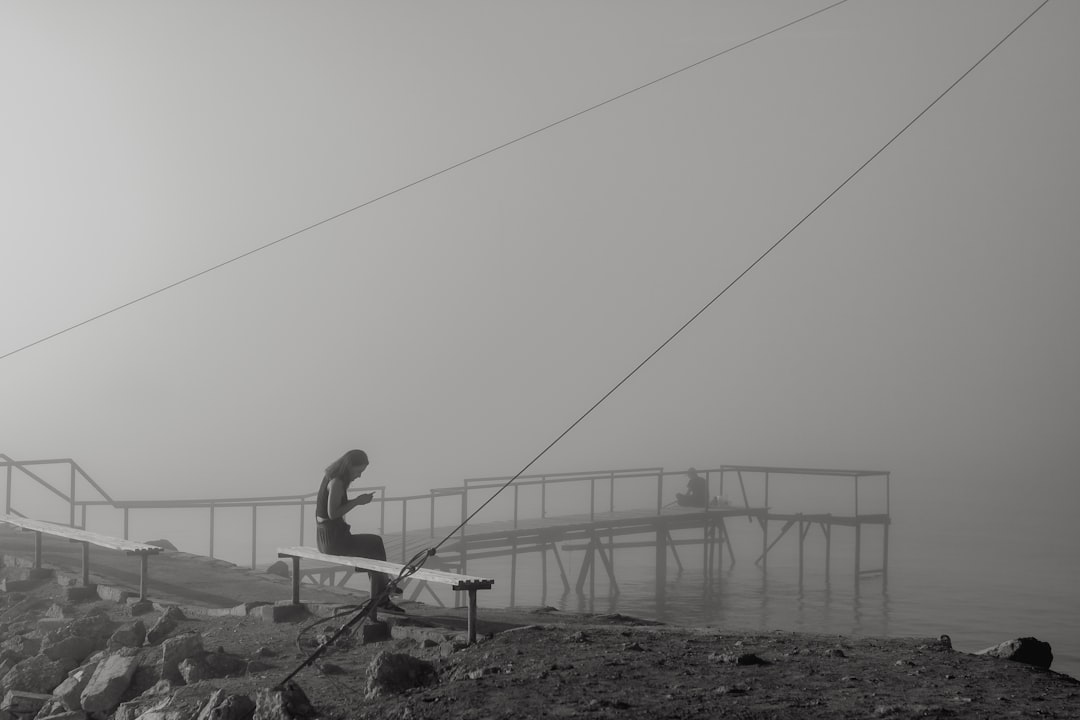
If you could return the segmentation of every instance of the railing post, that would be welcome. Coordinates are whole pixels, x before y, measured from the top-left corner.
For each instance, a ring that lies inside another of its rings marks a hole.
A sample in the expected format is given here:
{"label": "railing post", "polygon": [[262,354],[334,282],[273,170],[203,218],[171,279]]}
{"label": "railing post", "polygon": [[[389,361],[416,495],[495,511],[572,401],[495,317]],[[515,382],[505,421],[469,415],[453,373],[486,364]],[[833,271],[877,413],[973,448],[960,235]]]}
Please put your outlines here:
{"label": "railing post", "polygon": [[129,512],[130,508],[124,506],[123,511],[123,539],[128,540],[129,538]]}
{"label": "railing post", "polygon": [[70,461],[70,472],[69,517],[69,526],[75,528],[75,508],[76,480],[76,471],[74,461]]}
{"label": "railing post", "polygon": [[209,506],[209,557],[214,560],[215,523],[215,506],[213,502]]}
{"label": "railing post", "polygon": [[463,575],[467,570],[467,553],[465,540],[466,532],[466,519],[468,515],[467,490],[468,488],[467,482],[463,486],[461,497],[461,524],[459,530],[459,536],[461,541],[460,562],[460,571]]}
{"label": "railing post", "polygon": [[889,513],[889,477],[890,473],[885,473],[885,513],[888,517]]}
{"label": "railing post", "polygon": [[657,515],[661,514],[663,503],[663,471],[657,474]]}
{"label": "railing post", "polygon": [[434,490],[430,490],[430,510],[429,533],[429,538],[434,538],[435,512],[435,494]]}
{"label": "railing post", "polygon": [[614,499],[615,479],[615,475],[613,470],[610,474],[609,489],[609,512],[614,513]]}
{"label": "railing post", "polygon": [[11,512],[12,486],[13,479],[12,476],[13,468],[10,464],[6,467],[7,473],[5,511],[9,515]]}
{"label": "railing post", "polygon": [[859,515],[859,477],[857,474],[854,478],[854,513],[857,518]]}
{"label": "railing post", "polygon": [[[547,479],[545,475],[541,479],[541,518],[546,518],[546,495]],[[9,475],[10,473],[10,467],[9,469]]]}
{"label": "railing post", "polygon": [[300,513],[299,518],[299,540],[298,544],[302,546],[304,545],[305,526],[305,510],[306,510],[304,501],[301,499],[299,503],[299,509]]}
{"label": "railing post", "polygon": [[513,521],[513,528],[516,530],[518,527],[518,516],[519,496],[519,486],[515,484],[514,487],[514,498]]}
{"label": "railing post", "polygon": [[407,510],[408,500],[402,500],[402,520],[401,543],[401,556],[403,565],[407,560],[406,540],[407,518]]}
{"label": "railing post", "polygon": [[590,479],[590,522],[594,521],[595,511],[595,476]]}
{"label": "railing post", "polygon": [[252,504],[252,534],[251,557],[251,568],[256,569],[256,554],[257,522],[257,505]]}

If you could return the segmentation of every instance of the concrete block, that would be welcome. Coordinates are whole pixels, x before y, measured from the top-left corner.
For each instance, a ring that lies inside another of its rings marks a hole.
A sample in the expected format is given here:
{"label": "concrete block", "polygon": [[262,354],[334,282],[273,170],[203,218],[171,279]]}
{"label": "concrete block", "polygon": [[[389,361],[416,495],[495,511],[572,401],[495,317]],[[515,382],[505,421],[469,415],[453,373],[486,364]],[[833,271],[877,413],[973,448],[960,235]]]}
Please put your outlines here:
{"label": "concrete block", "polygon": [[71,618],[55,617],[45,617],[38,620],[36,624],[41,633],[46,634],[55,630],[65,627],[71,622]]}
{"label": "concrete block", "polygon": [[19,580],[4,578],[0,580],[0,592],[26,592],[34,589],[40,585],[40,582],[31,580]]}
{"label": "concrete block", "polygon": [[127,607],[131,615],[139,615],[154,611],[154,604],[148,600],[142,600],[137,597],[131,597],[126,600]]}
{"label": "concrete block", "polygon": [[288,622],[301,620],[310,617],[307,608],[302,604],[288,604],[261,605],[253,609],[252,615],[262,620],[276,623],[281,622]]}
{"label": "concrete block", "polygon": [[389,626],[386,622],[378,621],[373,622],[369,621],[362,624],[357,634],[362,644],[369,644],[379,642],[387,641],[391,639],[391,631]]}
{"label": "concrete block", "polygon": [[64,588],[63,592],[63,596],[66,601],[75,603],[91,601],[99,599],[96,585],[91,584],[87,586],[69,586]]}
{"label": "concrete block", "polygon": [[97,594],[100,599],[122,604],[127,603],[130,598],[137,597],[137,593],[117,587],[97,584],[96,587]]}

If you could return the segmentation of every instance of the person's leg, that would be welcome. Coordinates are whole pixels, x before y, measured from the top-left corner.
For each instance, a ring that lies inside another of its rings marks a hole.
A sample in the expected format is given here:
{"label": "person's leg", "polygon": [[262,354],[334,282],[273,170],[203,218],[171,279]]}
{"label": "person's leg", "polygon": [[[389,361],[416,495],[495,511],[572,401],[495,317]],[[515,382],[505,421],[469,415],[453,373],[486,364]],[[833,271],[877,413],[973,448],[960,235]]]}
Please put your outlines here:
{"label": "person's leg", "polygon": [[[381,536],[373,534],[352,534],[351,539],[351,555],[378,560],[386,560],[386,552]],[[372,596],[379,596],[385,591],[390,581],[389,577],[385,573],[373,572],[369,573],[371,580]]]}

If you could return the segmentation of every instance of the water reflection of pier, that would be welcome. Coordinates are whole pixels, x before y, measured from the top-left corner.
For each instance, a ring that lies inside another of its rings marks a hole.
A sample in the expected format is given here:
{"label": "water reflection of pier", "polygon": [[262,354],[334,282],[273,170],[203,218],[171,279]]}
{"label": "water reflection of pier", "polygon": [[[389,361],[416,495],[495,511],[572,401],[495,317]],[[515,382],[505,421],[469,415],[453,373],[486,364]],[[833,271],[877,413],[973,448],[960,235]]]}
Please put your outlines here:
{"label": "water reflection of pier", "polygon": [[[667,472],[657,468],[521,477],[512,487],[510,500],[512,520],[469,524],[446,541],[431,562],[466,572],[470,563],[492,558],[508,558],[509,578],[499,579],[509,585],[510,604],[517,604],[518,558],[532,553],[540,556],[539,584],[542,597],[548,597],[549,568],[557,569],[564,594],[595,597],[597,576],[605,578],[609,594],[619,595],[615,550],[653,548],[655,587],[657,605],[663,604],[672,564],[680,574],[685,568],[678,548],[700,547],[701,569],[706,579],[720,575],[726,558],[729,567],[738,562],[728,523],[743,518],[760,529],[760,548],[753,563],[766,572],[769,555],[785,537],[793,538],[798,550],[798,582],[801,589],[806,569],[806,547],[813,529],[822,531],[825,581],[832,576],[834,529],[851,527],[854,554],[853,583],[878,575],[885,589],[888,575],[889,473],[876,471],[740,466],[724,466],[700,471],[709,484],[709,497],[724,497],[727,503],[694,508],[665,503],[665,487],[674,488],[674,477],[686,478],[684,472]],[[460,496],[462,519],[470,513],[470,497],[485,501],[505,483],[507,478],[468,479],[461,487],[432,490],[429,529],[385,534],[390,556],[411,557],[451,530],[434,527],[436,497]],[[826,500],[850,502],[848,512],[779,512],[770,505],[770,486],[780,476],[791,491],[791,481],[798,484],[799,495],[818,494],[817,483],[848,482],[848,486],[824,494]],[[587,513],[549,514],[549,494],[553,486],[570,486],[578,491],[570,506],[589,509]],[[863,534],[866,527],[881,527],[880,566],[864,568]],[[618,510],[615,505],[642,500],[641,481],[655,482],[655,506]],[[875,481],[871,499],[881,512],[865,513],[866,488],[860,505],[860,484]],[[562,552],[584,552],[576,573],[569,573]],[[402,528],[407,528],[407,513],[402,511]],[[417,586],[411,594],[414,598],[423,591]],[[521,500],[530,491],[533,497]],[[779,533],[770,533],[779,524]]]}

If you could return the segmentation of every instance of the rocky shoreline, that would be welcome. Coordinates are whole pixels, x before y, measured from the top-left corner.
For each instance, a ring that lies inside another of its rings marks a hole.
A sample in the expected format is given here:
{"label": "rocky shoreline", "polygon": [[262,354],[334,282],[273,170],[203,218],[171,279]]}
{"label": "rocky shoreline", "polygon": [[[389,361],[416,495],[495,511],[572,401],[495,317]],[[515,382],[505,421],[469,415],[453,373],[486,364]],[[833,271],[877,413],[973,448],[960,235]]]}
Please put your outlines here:
{"label": "rocky shoreline", "polygon": [[[292,607],[251,605],[213,614],[199,608],[112,601],[60,585],[52,578],[17,578],[5,568],[0,595],[0,717],[30,720],[159,720],[273,718],[440,718],[547,717],[692,718],[724,715],[745,718],[1080,717],[1080,681],[1028,663],[953,651],[948,639],[864,638],[784,632],[753,633],[664,625],[618,615],[566,615],[550,608],[483,612],[485,639],[471,647],[463,641],[454,611],[410,604],[408,617],[390,619],[388,640],[364,642],[371,632],[355,628],[326,643],[351,615],[333,616],[330,608],[317,608],[322,617]],[[303,662],[323,643],[323,655],[305,667]]]}

